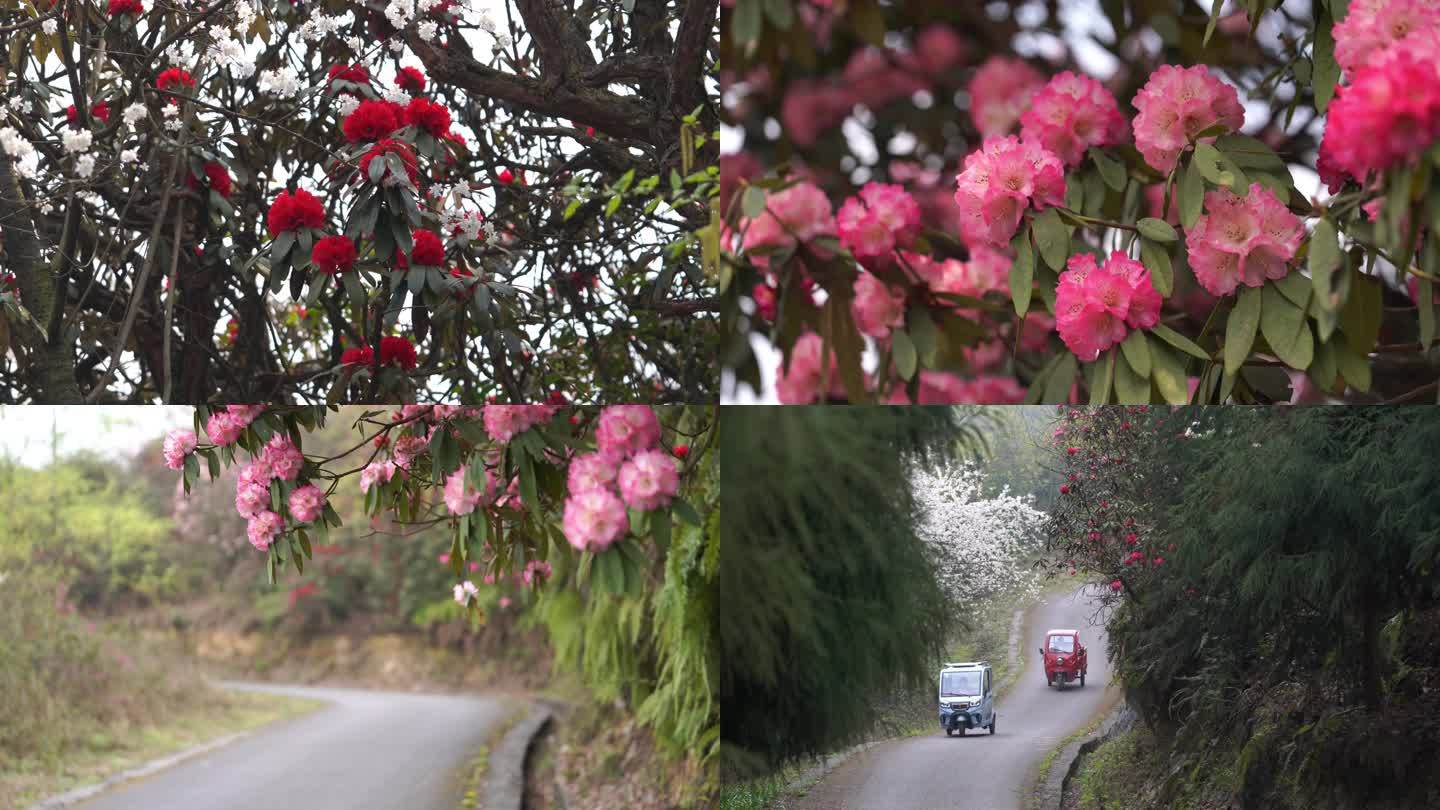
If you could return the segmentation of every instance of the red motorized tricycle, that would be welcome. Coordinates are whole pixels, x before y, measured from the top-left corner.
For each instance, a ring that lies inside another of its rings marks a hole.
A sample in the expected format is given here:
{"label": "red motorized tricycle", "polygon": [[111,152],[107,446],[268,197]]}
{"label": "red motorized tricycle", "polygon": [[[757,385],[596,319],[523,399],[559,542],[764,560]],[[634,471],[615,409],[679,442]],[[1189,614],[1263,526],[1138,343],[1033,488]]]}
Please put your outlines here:
{"label": "red motorized tricycle", "polygon": [[1080,685],[1084,686],[1088,663],[1086,649],[1079,639],[1078,631],[1073,629],[1052,629],[1045,634],[1045,645],[1041,649],[1044,669],[1048,685],[1062,687],[1068,682],[1078,680]]}

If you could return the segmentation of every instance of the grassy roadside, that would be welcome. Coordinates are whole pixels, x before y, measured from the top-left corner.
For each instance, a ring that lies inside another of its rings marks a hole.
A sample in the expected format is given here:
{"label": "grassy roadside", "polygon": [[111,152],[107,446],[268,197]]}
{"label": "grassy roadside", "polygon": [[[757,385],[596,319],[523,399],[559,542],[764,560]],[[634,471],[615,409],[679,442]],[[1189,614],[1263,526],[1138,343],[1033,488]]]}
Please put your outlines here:
{"label": "grassy roadside", "polygon": [[521,704],[512,707],[509,713],[486,742],[478,749],[465,768],[464,791],[459,807],[463,810],[481,810],[485,807],[484,794],[489,768],[489,761],[492,750],[501,742],[509,731],[528,714],[528,706]]}
{"label": "grassy roadside", "polygon": [[323,702],[289,697],[217,690],[218,698],[191,707],[157,724],[96,730],[80,744],[69,749],[56,761],[45,763],[31,759],[19,759],[0,763],[0,807],[24,808],[37,801],[75,788],[96,783],[155,759],[174,754],[230,734],[253,730],[272,723],[301,716],[324,706]]}

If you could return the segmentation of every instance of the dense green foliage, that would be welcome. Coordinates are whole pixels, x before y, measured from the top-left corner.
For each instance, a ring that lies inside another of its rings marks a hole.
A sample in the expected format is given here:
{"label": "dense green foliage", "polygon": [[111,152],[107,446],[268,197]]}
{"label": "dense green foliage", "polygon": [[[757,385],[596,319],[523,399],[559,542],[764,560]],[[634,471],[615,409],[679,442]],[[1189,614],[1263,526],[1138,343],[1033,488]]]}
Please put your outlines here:
{"label": "dense green foliage", "polygon": [[939,408],[733,408],[723,411],[724,500],[721,643],[722,767],[727,779],[769,771],[808,755],[823,753],[862,737],[877,720],[877,709],[868,698],[899,684],[929,681],[929,664],[940,654],[952,619],[923,543],[913,531],[914,509],[905,464],[916,454],[952,451],[956,443],[973,453],[981,441],[974,421],[957,425],[955,411]]}
{"label": "dense green foliage", "polygon": [[[1440,484],[1440,419],[1432,409],[1315,409],[1289,411],[1198,409],[1130,414],[1150,450],[1133,464],[1110,465],[1111,491],[1149,495],[1136,504],[1141,525],[1176,546],[1164,565],[1127,578],[1123,597],[1113,597],[1109,649],[1130,699],[1170,756],[1168,774],[1152,773],[1158,806],[1168,806],[1194,790],[1185,775],[1204,772],[1226,781],[1218,788],[1243,807],[1416,807],[1440,803],[1440,782],[1428,767],[1440,750],[1440,509],[1432,495]],[[1111,436],[1111,453],[1135,445]],[[1092,498],[1089,483],[1074,494]],[[1054,538],[1062,549],[1074,540]]]}

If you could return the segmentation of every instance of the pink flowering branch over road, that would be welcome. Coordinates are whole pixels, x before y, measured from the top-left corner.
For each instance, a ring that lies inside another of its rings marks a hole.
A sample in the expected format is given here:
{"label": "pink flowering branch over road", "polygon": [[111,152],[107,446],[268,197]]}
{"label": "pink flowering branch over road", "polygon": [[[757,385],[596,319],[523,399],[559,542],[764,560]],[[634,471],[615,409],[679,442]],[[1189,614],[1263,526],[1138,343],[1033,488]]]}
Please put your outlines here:
{"label": "pink flowering branch over road", "polygon": [[[1345,10],[1317,2],[1309,19],[1267,10],[1215,19],[1187,10],[1180,26],[1205,36],[1179,39],[1173,17],[1146,12],[1112,18],[1121,70],[1104,79],[1086,74],[1063,48],[1046,61],[1017,57],[1019,37],[1064,38],[1066,22],[1020,13],[1020,3],[990,5],[986,20],[962,27],[938,4],[908,4],[904,8],[796,3],[789,23],[768,12],[752,19],[753,0],[737,0],[727,22],[737,38],[763,47],[732,50],[726,102],[744,143],[727,161],[722,203],[728,362],[738,385],[773,389],[781,402],[965,402],[1218,403],[1411,400],[1440,390],[1426,354],[1435,343],[1440,250],[1431,233],[1440,211],[1432,177],[1440,145],[1440,6],[1409,0],[1366,0]],[[772,380],[762,380],[751,340],[760,335],[783,356]],[[1329,192],[1308,197],[1296,188],[1306,168],[1316,171]]]}

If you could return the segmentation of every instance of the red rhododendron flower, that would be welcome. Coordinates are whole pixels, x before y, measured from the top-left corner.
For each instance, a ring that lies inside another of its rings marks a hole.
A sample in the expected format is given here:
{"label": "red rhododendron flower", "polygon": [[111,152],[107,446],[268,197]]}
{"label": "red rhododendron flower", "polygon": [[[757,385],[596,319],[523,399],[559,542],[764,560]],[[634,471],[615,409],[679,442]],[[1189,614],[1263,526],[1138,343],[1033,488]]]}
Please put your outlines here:
{"label": "red rhododendron flower", "polygon": [[414,369],[418,363],[418,358],[414,344],[408,339],[401,337],[384,337],[381,341],[381,365],[397,365],[406,369]]}
{"label": "red rhododendron flower", "polygon": [[419,69],[412,67],[401,67],[395,80],[396,86],[408,92],[416,93],[424,91],[426,80],[424,75]]}
{"label": "red rhododendron flower", "polygon": [[357,257],[357,251],[352,239],[342,235],[330,235],[316,242],[312,250],[312,263],[321,273],[334,274],[351,270]]}
{"label": "red rhododendron flower", "polygon": [[[368,179],[371,160],[379,157],[383,160],[383,156],[392,153],[398,155],[407,172],[412,185],[418,185],[418,172],[416,159],[413,149],[405,142],[383,137],[360,159],[360,172],[362,178]],[[382,184],[393,184],[395,180],[387,167],[385,174],[381,178]]]}
{"label": "red rhododendron flower", "polygon": [[683,444],[680,444],[673,446],[672,451],[677,458],[683,459],[687,457],[690,450],[690,446]]}
{"label": "red rhododendron flower", "polygon": [[341,361],[342,365],[358,365],[365,366],[370,365],[373,359],[373,352],[369,346],[346,349],[342,354]]}
{"label": "red rhododendron flower", "polygon": [[322,228],[326,219],[322,203],[316,196],[302,189],[294,192],[281,192],[269,209],[267,225],[272,238],[284,231],[296,230],[303,227],[314,228]]}
{"label": "red rhododendron flower", "polygon": [[[216,161],[209,161],[204,166],[204,171],[210,189],[215,191],[223,197],[228,199],[232,192],[232,180],[224,165]],[[187,184],[190,188],[198,190],[203,187],[200,181],[193,173],[187,177]]]}
{"label": "red rhododendron flower", "polygon": [[400,124],[395,113],[396,105],[384,101],[364,100],[345,119],[342,124],[342,130],[348,142],[353,143],[368,141],[377,141],[389,135],[399,128]]}
{"label": "red rhododendron flower", "polygon": [[172,67],[160,73],[157,78],[156,87],[163,92],[182,86],[193,90],[195,86],[195,81],[188,72],[180,68]]}
{"label": "red rhododendron flower", "polygon": [[501,171],[498,176],[498,180],[501,184],[508,185],[513,183],[515,178],[512,172],[508,168]]}
{"label": "red rhododendron flower", "polygon": [[1061,485],[1060,490],[1061,494],[1068,494],[1070,490],[1069,485]]}
{"label": "red rhododendron flower", "polygon": [[[417,228],[413,233],[413,249],[404,264],[407,268],[411,260],[415,265],[442,267],[445,262],[445,251],[443,243],[439,237],[432,232]],[[398,255],[403,258],[403,253]]]}
{"label": "red rhododendron flower", "polygon": [[[103,99],[92,104],[90,111],[92,117],[98,119],[103,123],[107,123],[110,115],[110,109],[108,105]],[[72,104],[67,107],[66,114],[69,124],[74,125],[78,125],[78,113],[76,105]]]}
{"label": "red rhododendron flower", "polygon": [[144,13],[144,9],[141,0],[109,0],[107,7],[107,13],[111,18],[124,14],[140,15]]}
{"label": "red rhododendron flower", "polygon": [[337,80],[361,84],[369,84],[370,79],[367,69],[361,65],[333,65],[328,72],[327,86]]}
{"label": "red rhododendron flower", "polygon": [[404,110],[404,122],[413,125],[435,137],[444,137],[449,131],[451,120],[451,116],[447,108],[442,105],[423,98],[414,98]]}

